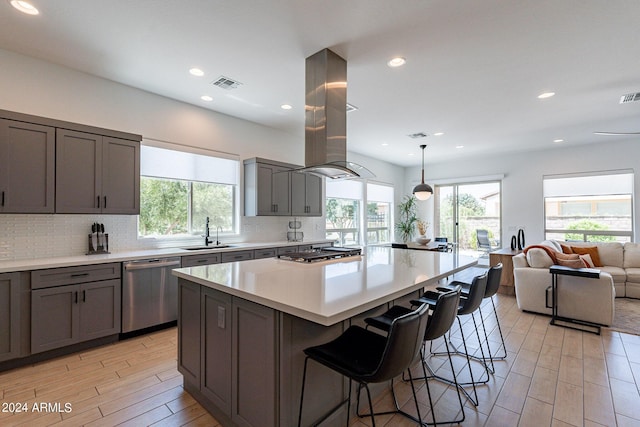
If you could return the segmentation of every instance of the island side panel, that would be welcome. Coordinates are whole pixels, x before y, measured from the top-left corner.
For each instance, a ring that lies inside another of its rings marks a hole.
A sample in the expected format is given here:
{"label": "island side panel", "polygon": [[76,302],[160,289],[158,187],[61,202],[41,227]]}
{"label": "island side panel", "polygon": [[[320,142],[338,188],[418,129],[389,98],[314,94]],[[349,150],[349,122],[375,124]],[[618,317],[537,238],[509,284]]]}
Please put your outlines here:
{"label": "island side panel", "polygon": [[200,344],[201,340],[200,292],[201,286],[183,279],[179,279],[178,304],[178,371],[183,375],[185,383],[189,383],[199,388],[201,371],[200,357],[201,357]]}
{"label": "island side panel", "polygon": [[[337,337],[344,331],[346,322],[341,322],[335,325],[328,327],[281,312],[280,361],[280,401],[280,426],[297,426],[305,356],[303,350],[308,347],[325,343]],[[345,399],[348,394],[347,383],[343,376],[313,361],[309,361],[305,390],[305,398],[303,411],[302,426],[308,426],[312,424]],[[346,406],[344,406],[329,419],[321,425],[325,426],[344,426],[346,418]]]}

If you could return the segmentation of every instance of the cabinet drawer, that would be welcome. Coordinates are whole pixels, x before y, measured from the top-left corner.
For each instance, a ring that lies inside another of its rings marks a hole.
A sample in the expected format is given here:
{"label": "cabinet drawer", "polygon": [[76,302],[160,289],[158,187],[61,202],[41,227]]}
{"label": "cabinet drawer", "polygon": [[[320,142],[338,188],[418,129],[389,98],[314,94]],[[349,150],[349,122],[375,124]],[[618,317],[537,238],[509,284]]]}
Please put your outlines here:
{"label": "cabinet drawer", "polygon": [[276,255],[276,249],[274,248],[270,248],[268,249],[256,249],[254,252],[254,259],[269,258],[275,257]]}
{"label": "cabinet drawer", "polygon": [[121,263],[109,263],[107,264],[100,264],[72,267],[66,267],[51,269],[31,271],[31,289],[37,289],[65,285],[120,278],[121,276]]}
{"label": "cabinet drawer", "polygon": [[296,246],[288,246],[286,247],[281,247],[277,248],[277,254],[279,255],[291,253],[298,252],[298,247]]}
{"label": "cabinet drawer", "polygon": [[216,264],[221,262],[220,253],[216,253],[214,254],[204,254],[200,255],[186,256],[182,257],[182,267],[189,267],[201,265]]}
{"label": "cabinet drawer", "polygon": [[246,260],[254,259],[254,251],[239,251],[223,253],[221,255],[221,262],[225,263],[226,262],[230,262]]}
{"label": "cabinet drawer", "polygon": [[299,252],[310,251],[312,249],[312,245],[301,245],[297,247],[297,249]]}

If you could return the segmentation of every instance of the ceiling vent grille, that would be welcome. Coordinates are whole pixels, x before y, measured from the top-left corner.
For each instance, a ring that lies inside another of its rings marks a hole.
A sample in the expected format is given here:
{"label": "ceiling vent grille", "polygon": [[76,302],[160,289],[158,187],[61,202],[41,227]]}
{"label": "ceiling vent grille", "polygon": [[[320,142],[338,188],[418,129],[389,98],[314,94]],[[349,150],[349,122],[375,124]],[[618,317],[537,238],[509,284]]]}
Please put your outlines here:
{"label": "ceiling vent grille", "polygon": [[428,136],[426,133],[422,132],[416,132],[418,133],[409,134],[408,137],[415,139],[424,138]]}
{"label": "ceiling vent grille", "polygon": [[213,81],[211,84],[220,88],[227,90],[235,89],[239,87],[239,86],[243,84],[239,82],[230,78],[224,76],[220,76],[217,80]]}
{"label": "ceiling vent grille", "polygon": [[620,103],[621,104],[637,101],[640,101],[640,92],[636,92],[638,93],[632,93],[621,96]]}

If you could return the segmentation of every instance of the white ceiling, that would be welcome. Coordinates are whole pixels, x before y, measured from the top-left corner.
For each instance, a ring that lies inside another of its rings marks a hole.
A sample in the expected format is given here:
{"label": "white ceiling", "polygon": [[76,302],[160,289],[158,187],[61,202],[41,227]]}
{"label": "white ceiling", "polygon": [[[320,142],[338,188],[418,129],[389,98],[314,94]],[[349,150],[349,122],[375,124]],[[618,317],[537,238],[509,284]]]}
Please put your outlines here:
{"label": "white ceiling", "polygon": [[[606,143],[623,137],[594,136],[593,131],[640,131],[640,102],[619,105],[620,95],[640,91],[640,0],[541,0],[531,1],[487,0],[123,0],[96,1],[78,0],[31,0],[41,13],[34,17],[19,13],[5,0],[0,2],[0,48],[30,55],[154,93],[283,130],[304,138],[305,58],[322,49],[330,48],[348,61],[348,102],[360,109],[348,114],[348,149],[403,166],[420,165],[420,144],[427,144],[426,163],[468,156],[555,147],[554,139],[565,139],[564,144]],[[227,91],[209,84],[222,75],[242,82],[237,90]],[[407,58],[406,66],[392,70],[385,62],[396,55]],[[187,70],[195,66],[207,72],[203,78],[192,77]],[[417,141],[406,135],[422,131],[432,136]],[[539,100],[536,96],[545,91],[557,92],[553,98]],[[199,99],[204,93],[214,97],[210,104]],[[290,111],[279,109],[284,102],[294,106]]]}

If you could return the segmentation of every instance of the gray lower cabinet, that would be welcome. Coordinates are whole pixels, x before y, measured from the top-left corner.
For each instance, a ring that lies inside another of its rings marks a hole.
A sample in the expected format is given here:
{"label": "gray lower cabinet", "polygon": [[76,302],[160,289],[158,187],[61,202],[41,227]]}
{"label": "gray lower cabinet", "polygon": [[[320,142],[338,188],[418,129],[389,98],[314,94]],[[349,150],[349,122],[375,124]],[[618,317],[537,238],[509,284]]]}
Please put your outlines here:
{"label": "gray lower cabinet", "polygon": [[139,142],[126,140],[64,129],[56,129],[56,213],[88,213],[139,214],[140,153]]}
{"label": "gray lower cabinet", "polygon": [[20,335],[21,331],[20,312],[20,278],[19,273],[6,273],[0,275],[0,362],[16,358],[20,356]]}
{"label": "gray lower cabinet", "polygon": [[276,355],[277,351],[277,324],[275,310],[181,279],[179,283],[179,333],[178,370],[183,374],[187,390],[195,388],[207,408],[215,407],[216,415],[225,417],[237,426],[269,427],[278,425],[276,389],[277,385]]}
{"label": "gray lower cabinet", "polygon": [[34,271],[31,280],[32,289],[31,296],[31,353],[38,353],[98,338],[121,333],[121,284],[119,263]]}
{"label": "gray lower cabinet", "polygon": [[51,127],[0,118],[0,213],[54,213],[55,169],[55,129]]}
{"label": "gray lower cabinet", "polygon": [[254,259],[254,250],[249,250],[247,251],[241,251],[225,252],[221,253],[221,263],[240,261]]}
{"label": "gray lower cabinet", "polygon": [[322,179],[315,175],[299,173],[291,173],[291,202],[292,210],[291,214],[295,216],[322,216]]}
{"label": "gray lower cabinet", "polygon": [[182,267],[191,267],[195,266],[212,264],[216,264],[221,262],[221,258],[219,253],[215,253],[213,254],[207,254],[184,256],[182,257],[181,264]]}
{"label": "gray lower cabinet", "polygon": [[254,250],[254,259],[271,258],[275,257],[276,255],[276,249],[274,248],[267,248],[265,249],[258,249]]}

